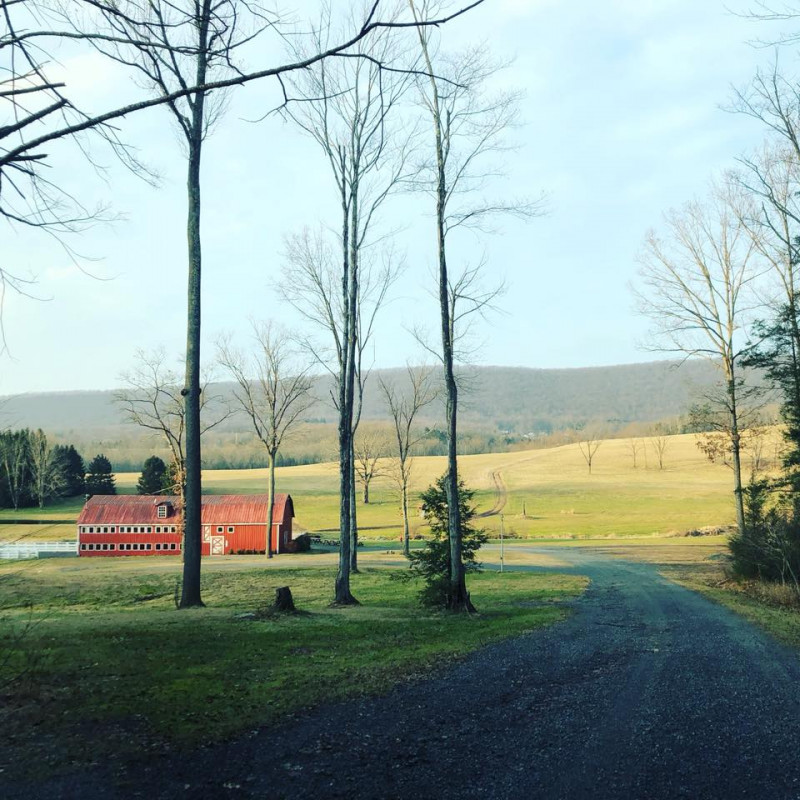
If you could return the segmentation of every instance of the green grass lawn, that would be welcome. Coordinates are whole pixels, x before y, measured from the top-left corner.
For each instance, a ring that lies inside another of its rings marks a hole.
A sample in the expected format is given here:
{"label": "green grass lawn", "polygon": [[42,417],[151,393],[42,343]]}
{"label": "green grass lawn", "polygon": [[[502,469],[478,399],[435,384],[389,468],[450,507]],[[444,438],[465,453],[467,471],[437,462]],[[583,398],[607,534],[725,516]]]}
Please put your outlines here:
{"label": "green grass lawn", "polygon": [[[91,741],[93,759],[118,750],[123,753],[159,744],[167,746],[217,740],[272,721],[299,708],[354,695],[379,692],[495,640],[519,634],[564,618],[568,602],[585,588],[585,578],[556,574],[484,573],[470,577],[470,589],[480,615],[469,617],[423,611],[416,602],[417,585],[392,580],[393,569],[367,567],[352,583],[361,607],[330,609],[335,571],[331,566],[263,569],[236,565],[235,559],[219,559],[204,570],[203,595],[208,608],[176,612],[172,600],[181,563],[165,558],[7,562],[0,564],[0,688],[0,721],[9,746],[0,761],[11,761],[33,748],[42,732],[59,741],[53,766],[80,758]],[[277,619],[240,619],[236,616],[269,602],[279,585],[290,585],[301,614]]]}

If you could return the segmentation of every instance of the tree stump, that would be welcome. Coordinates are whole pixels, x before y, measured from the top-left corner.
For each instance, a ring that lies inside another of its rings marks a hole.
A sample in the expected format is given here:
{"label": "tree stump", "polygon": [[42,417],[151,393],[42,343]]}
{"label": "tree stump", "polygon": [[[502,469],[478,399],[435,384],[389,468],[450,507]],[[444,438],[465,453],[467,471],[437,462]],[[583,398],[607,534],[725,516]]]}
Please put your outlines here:
{"label": "tree stump", "polygon": [[296,611],[293,600],[290,588],[287,586],[283,587],[280,587],[275,590],[275,599],[271,611],[287,613]]}

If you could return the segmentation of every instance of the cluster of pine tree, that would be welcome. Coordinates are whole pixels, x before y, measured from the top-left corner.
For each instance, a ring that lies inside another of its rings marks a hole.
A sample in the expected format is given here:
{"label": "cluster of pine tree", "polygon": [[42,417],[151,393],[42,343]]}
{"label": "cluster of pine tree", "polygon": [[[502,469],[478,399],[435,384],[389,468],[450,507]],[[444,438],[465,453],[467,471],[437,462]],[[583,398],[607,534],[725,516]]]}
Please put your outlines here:
{"label": "cluster of pine tree", "polygon": [[48,503],[60,498],[79,496],[85,494],[116,494],[112,464],[103,455],[97,455],[86,467],[83,459],[73,445],[62,444],[50,445],[44,431],[23,429],[0,432],[0,507],[19,509],[34,506],[42,508]]}

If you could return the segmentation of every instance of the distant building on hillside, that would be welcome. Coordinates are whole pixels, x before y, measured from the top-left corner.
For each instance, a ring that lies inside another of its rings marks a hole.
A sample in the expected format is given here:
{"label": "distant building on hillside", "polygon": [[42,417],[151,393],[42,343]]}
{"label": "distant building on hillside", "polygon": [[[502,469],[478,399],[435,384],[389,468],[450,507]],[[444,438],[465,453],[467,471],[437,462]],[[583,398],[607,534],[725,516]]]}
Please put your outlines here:
{"label": "distant building on hillside", "polygon": [[[179,497],[173,496],[120,495],[91,496],[78,516],[78,556],[179,555],[182,548]],[[268,500],[267,495],[204,495],[202,505],[202,556],[266,551],[266,523]],[[289,494],[276,494],[271,529],[273,553],[283,553],[292,539],[293,500]]]}

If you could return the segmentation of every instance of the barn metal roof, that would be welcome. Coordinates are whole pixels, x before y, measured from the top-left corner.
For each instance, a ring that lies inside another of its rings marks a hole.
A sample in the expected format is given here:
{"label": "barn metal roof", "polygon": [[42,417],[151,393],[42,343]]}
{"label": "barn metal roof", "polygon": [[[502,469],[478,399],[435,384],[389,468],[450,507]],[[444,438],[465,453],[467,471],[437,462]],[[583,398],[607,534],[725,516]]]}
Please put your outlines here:
{"label": "barn metal roof", "polygon": [[[87,501],[77,520],[78,525],[108,525],[161,524],[176,519],[179,502],[178,496],[126,495],[94,495]],[[268,495],[204,495],[202,503],[202,524],[227,524],[263,523],[267,513]],[[287,494],[276,494],[273,512],[273,523],[283,522],[285,513],[294,518],[292,497]],[[157,507],[165,503],[171,504],[171,513],[166,519],[157,517]]]}

